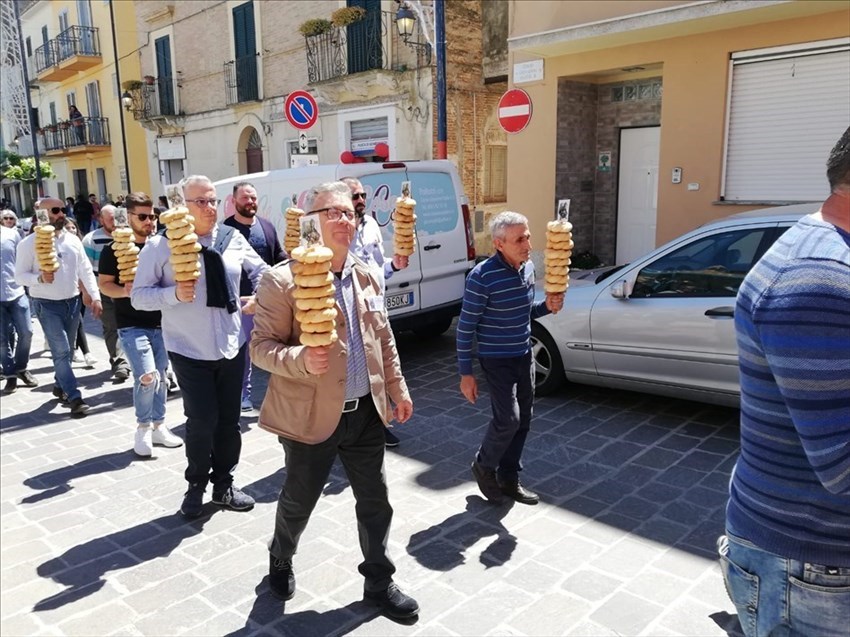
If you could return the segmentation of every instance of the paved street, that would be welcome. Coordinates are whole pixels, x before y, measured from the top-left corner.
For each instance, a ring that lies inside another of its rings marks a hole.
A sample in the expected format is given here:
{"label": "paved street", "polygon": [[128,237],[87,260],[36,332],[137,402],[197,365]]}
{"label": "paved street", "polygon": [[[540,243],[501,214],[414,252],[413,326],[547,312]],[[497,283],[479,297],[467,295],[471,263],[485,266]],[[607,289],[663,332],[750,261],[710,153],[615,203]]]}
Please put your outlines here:
{"label": "paved street", "polygon": [[[282,450],[274,437],[256,427],[257,413],[243,418],[244,444],[236,481],[259,501],[252,513],[214,511],[189,524],[177,512],[185,485],[183,451],[157,448],[153,461],[138,460],[131,451],[134,424],[130,383],[112,385],[98,323],[87,322],[91,343],[100,363],[92,370],[78,369],[84,395],[93,407],[89,416],[75,421],[51,396],[51,359],[41,352],[43,340],[38,326],[31,368],[42,384],[2,398],[2,474],[1,635],[20,635],[612,635],[738,635],[737,620],[725,594],[713,547],[722,528],[726,486],[737,450],[737,411],[687,402],[578,387],[536,402],[535,417],[525,453],[524,483],[542,494],[541,505],[492,507],[481,498],[468,467],[488,419],[489,403],[485,388],[475,407],[465,403],[457,388],[453,332],[428,342],[403,334],[398,345],[416,408],[412,421],[397,429],[403,443],[387,453],[386,466],[395,516],[390,549],[398,567],[397,581],[419,600],[422,611],[417,623],[400,626],[361,603],[362,581],[355,569],[360,559],[351,491],[337,465],[308,527],[295,563],[299,592],[285,607],[267,592],[267,545],[284,468]],[[182,435],[180,393],[170,397],[168,422]]]}

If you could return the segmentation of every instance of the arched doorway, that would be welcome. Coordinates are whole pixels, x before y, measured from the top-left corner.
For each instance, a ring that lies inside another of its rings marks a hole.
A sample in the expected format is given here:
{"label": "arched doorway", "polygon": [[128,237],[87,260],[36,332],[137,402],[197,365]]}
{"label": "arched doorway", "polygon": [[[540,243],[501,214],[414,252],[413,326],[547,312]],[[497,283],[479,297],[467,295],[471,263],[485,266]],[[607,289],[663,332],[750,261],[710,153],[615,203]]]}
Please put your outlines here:
{"label": "arched doorway", "polygon": [[238,145],[238,160],[239,170],[241,174],[246,174],[264,171],[263,148],[263,142],[259,132],[254,128],[249,126],[244,129],[240,135]]}

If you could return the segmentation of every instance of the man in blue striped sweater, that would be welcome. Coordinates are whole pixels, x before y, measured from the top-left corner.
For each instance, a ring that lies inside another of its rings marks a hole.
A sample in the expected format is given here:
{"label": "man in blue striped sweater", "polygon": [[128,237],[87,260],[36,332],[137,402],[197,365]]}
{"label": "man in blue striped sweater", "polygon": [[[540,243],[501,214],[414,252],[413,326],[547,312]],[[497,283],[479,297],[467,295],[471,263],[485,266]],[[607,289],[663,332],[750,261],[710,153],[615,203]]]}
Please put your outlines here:
{"label": "man in blue striped sweater", "polygon": [[741,453],[732,477],[725,532],[718,542],[725,581],[746,637],[777,635],[846,636],[850,627],[850,128],[832,151],[826,166],[831,193],[818,213],[806,217],[784,234],[753,268],[740,287],[735,315],[739,352],[741,392]]}
{"label": "man in blue striped sweater", "polygon": [[477,341],[477,355],[489,387],[493,416],[471,468],[483,495],[492,503],[500,504],[504,495],[524,504],[536,504],[540,498],[521,484],[518,475],[521,470],[521,456],[531,422],[534,386],[534,373],[530,342],[530,319],[561,310],[564,294],[548,295],[545,301],[533,303],[535,279],[533,263],[529,259],[531,247],[527,217],[515,212],[501,212],[490,222],[490,229],[496,253],[472,269],[467,279],[457,330],[457,354],[461,378],[460,390],[472,404],[477,401],[478,389],[472,366],[473,340]]}

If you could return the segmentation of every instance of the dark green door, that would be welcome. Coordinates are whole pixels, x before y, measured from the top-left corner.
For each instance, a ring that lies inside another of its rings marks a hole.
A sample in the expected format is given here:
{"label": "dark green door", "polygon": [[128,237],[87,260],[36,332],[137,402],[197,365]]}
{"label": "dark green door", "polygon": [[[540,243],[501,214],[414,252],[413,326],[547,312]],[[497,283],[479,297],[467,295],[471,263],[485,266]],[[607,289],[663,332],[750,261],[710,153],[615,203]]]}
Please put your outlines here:
{"label": "dark green door", "polygon": [[237,88],[237,101],[241,102],[258,100],[257,57],[253,0],[233,8],[233,16],[235,51],[235,68]]}
{"label": "dark green door", "polygon": [[383,66],[381,6],[380,0],[348,0],[348,7],[360,7],[366,10],[366,14],[363,19],[347,27],[347,47],[348,73],[351,74],[379,68]]}

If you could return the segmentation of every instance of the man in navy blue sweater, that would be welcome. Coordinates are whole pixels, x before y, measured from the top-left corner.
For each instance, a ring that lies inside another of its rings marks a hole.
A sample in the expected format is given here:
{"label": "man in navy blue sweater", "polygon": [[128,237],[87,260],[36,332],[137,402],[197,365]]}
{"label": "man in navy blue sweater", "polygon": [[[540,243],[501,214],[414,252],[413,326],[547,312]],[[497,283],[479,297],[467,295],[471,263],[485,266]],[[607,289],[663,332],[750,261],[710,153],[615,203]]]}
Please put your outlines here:
{"label": "man in navy blue sweater", "polygon": [[832,151],[826,166],[831,193],[818,212],[804,218],[777,241],[747,275],[739,291],[735,316],[739,353],[741,393],[741,452],[732,477],[725,534],[718,543],[725,582],[746,636],[789,635],[846,636],[850,627],[850,128]]}
{"label": "man in navy blue sweater", "polygon": [[483,495],[492,503],[501,503],[504,495],[523,504],[536,504],[540,498],[521,484],[518,475],[521,470],[521,455],[530,426],[534,389],[534,373],[530,339],[530,319],[561,310],[564,294],[548,295],[545,301],[533,302],[535,278],[533,264],[529,259],[531,248],[530,234],[527,218],[517,212],[503,212],[493,218],[490,227],[496,253],[475,267],[467,278],[457,330],[457,354],[461,378],[460,390],[471,403],[477,402],[478,389],[472,366],[473,340],[477,341],[477,355],[489,387],[493,416],[471,468]]}

